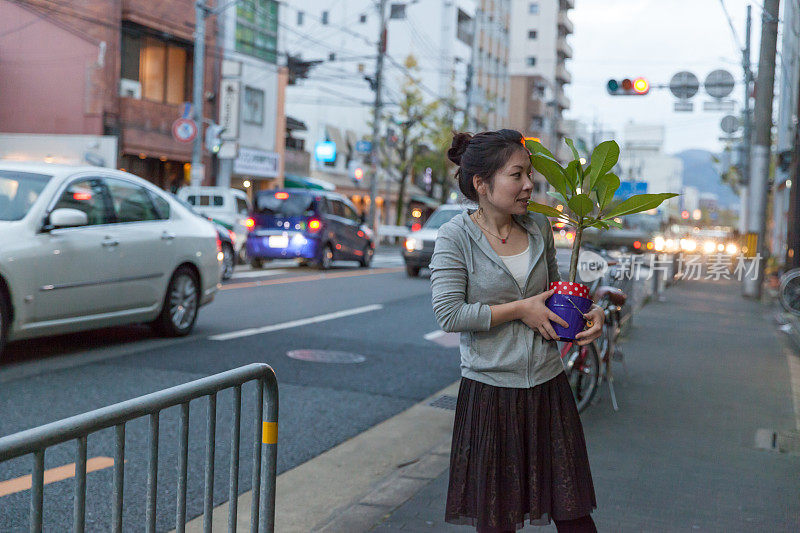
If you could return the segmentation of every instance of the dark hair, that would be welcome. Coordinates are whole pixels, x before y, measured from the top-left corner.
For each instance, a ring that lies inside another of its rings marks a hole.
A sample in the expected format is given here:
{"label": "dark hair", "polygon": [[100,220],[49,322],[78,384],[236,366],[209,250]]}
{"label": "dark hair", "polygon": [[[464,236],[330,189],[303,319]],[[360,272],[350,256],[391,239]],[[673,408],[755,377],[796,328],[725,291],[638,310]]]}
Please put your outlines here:
{"label": "dark hair", "polygon": [[472,135],[468,133],[455,133],[451,146],[447,153],[448,158],[459,167],[455,175],[461,191],[466,198],[474,202],[478,202],[478,194],[473,184],[473,177],[478,174],[491,190],[495,173],[506,164],[514,150],[521,149],[525,150],[522,134],[515,130],[505,129],[494,131],[487,131]]}

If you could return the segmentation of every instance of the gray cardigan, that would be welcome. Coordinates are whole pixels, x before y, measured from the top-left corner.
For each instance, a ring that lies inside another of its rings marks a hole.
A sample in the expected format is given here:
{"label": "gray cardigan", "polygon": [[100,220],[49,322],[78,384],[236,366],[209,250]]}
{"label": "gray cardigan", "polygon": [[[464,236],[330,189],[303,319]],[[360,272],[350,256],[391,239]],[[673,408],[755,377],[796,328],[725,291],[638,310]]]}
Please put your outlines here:
{"label": "gray cardigan", "polygon": [[564,369],[556,341],[546,341],[539,333],[518,320],[509,321],[491,328],[491,305],[501,304],[533,296],[547,290],[550,281],[560,281],[552,230],[548,219],[542,214],[513,215],[516,221],[527,230],[530,244],[530,262],[526,285],[523,291],[480,229],[469,216],[472,211],[465,210],[440,227],[430,267],[433,311],[439,324],[445,332],[460,332],[461,375],[465,377],[495,386],[519,388],[529,388],[554,378]]}

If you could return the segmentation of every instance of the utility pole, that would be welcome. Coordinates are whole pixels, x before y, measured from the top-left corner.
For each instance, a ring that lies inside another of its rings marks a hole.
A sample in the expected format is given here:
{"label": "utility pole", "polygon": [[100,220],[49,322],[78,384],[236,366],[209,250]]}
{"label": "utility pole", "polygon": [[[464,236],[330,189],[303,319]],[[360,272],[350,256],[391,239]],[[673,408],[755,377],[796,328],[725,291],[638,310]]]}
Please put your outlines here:
{"label": "utility pole", "polygon": [[473,101],[473,91],[474,65],[476,56],[478,23],[478,18],[482,12],[481,8],[478,4],[473,18],[472,31],[472,41],[469,61],[467,65],[465,91],[466,95],[464,123],[467,131],[473,131],[472,126],[471,110]]}
{"label": "utility pole", "polygon": [[[785,261],[787,271],[796,268],[800,267],[800,186],[797,185],[800,183],[800,128],[795,128],[795,132],[789,178],[791,183],[790,190],[790,196],[788,212],[787,237],[787,249]],[[800,117],[800,97],[798,97],[797,112]]]}
{"label": "utility pole", "polygon": [[750,177],[750,161],[752,146],[752,119],[750,107],[750,94],[752,78],[751,61],[751,14],[752,6],[748,4],[747,9],[745,44],[742,63],[744,76],[743,124],[742,153],[742,160],[741,164],[742,174],[741,188],[742,192],[740,199],[741,204],[740,211],[740,233],[746,233],[748,226],[748,184]]}
{"label": "utility pole", "polygon": [[370,197],[369,224],[373,231],[377,229],[376,222],[376,211],[377,177],[379,165],[380,123],[380,118],[382,103],[382,79],[384,59],[386,48],[386,23],[385,16],[386,0],[379,0],[379,29],[378,52],[376,63],[376,70],[374,82],[375,95],[371,153],[371,159],[373,167],[370,182]]}
{"label": "utility pole", "polygon": [[193,143],[190,182],[192,187],[201,186],[204,176],[204,170],[202,162],[203,148],[203,109],[204,75],[205,29],[206,18],[210,13],[209,8],[200,0],[195,1],[195,22],[193,68],[193,119],[198,130]]}
{"label": "utility pole", "polygon": [[765,257],[767,249],[764,245],[766,208],[769,185],[770,157],[772,116],[779,5],[779,0],[765,0],[762,13],[762,25],[756,99],[754,112],[755,133],[750,162],[750,178],[748,192],[747,248],[746,256],[751,258],[747,263],[756,270],[755,276],[749,274],[744,276],[742,290],[745,297],[760,299],[764,265],[761,259]]}

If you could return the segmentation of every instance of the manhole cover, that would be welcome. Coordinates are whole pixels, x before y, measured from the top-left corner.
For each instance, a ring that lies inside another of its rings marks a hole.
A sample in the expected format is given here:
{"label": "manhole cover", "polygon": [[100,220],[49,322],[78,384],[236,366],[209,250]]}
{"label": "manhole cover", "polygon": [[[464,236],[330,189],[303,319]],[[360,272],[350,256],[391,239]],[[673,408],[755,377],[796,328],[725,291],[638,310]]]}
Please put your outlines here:
{"label": "manhole cover", "polygon": [[448,395],[443,395],[429,403],[430,406],[455,411],[457,402],[457,397]]}
{"label": "manhole cover", "polygon": [[322,363],[336,363],[345,364],[360,363],[366,361],[366,357],[362,355],[348,352],[326,350],[305,349],[301,350],[294,350],[287,352],[287,356],[294,359]]}

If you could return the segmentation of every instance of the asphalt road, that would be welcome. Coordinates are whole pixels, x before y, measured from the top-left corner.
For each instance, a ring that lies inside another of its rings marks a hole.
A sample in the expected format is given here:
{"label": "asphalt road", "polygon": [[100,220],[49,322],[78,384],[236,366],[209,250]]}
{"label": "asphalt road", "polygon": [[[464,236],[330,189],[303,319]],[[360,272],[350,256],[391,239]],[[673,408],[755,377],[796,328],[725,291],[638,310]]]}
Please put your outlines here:
{"label": "asphalt road", "polygon": [[[159,339],[145,326],[116,328],[11,344],[0,366],[0,436],[9,434],[253,362],[267,362],[277,371],[280,393],[278,473],[284,472],[403,410],[459,378],[457,350],[424,339],[425,334],[439,330],[431,310],[428,274],[414,280],[406,276],[399,250],[383,250],[369,270],[344,261],[325,274],[289,263],[272,263],[262,273],[240,268],[210,305],[202,309],[194,334],[182,339]],[[148,422],[144,417],[127,423],[125,478],[125,530],[141,529],[145,516]],[[157,525],[160,531],[174,528],[179,408],[171,408],[160,415],[159,478]],[[188,518],[202,514],[207,400],[191,402],[189,463]],[[218,395],[214,505],[227,501],[231,426],[231,392]],[[108,531],[111,519],[112,468],[102,468],[87,475],[87,529]],[[45,531],[71,531],[73,477],[45,485]],[[0,532],[27,529],[30,494],[20,479],[11,485],[0,485]],[[244,386],[239,491],[250,489],[253,387]],[[286,352],[300,349],[338,350],[364,356],[364,362],[352,364],[312,362],[290,358]],[[89,436],[88,458],[114,457],[114,434],[112,428]],[[45,463],[46,470],[75,462],[75,442],[48,448]],[[30,473],[32,457],[0,464],[0,481],[14,480]],[[215,336],[322,316],[318,321],[232,338]],[[335,319],[323,316],[342,311],[355,313]]]}

